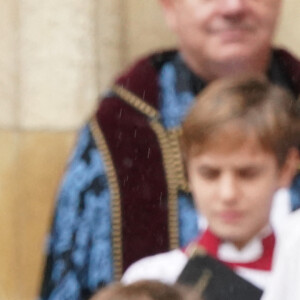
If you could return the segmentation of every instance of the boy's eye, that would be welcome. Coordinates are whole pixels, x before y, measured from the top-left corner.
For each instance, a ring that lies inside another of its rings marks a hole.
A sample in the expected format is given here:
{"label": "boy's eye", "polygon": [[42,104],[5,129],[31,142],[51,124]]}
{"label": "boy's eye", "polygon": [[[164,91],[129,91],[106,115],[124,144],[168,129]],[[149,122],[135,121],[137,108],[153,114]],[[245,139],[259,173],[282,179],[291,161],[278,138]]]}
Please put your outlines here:
{"label": "boy's eye", "polygon": [[241,178],[248,179],[253,179],[259,176],[261,172],[261,170],[257,168],[245,168],[247,169],[242,169],[238,171],[238,173]]}
{"label": "boy's eye", "polygon": [[199,176],[203,177],[201,178],[210,179],[215,179],[219,176],[220,172],[220,171],[216,169],[206,168],[199,168],[198,171]]}

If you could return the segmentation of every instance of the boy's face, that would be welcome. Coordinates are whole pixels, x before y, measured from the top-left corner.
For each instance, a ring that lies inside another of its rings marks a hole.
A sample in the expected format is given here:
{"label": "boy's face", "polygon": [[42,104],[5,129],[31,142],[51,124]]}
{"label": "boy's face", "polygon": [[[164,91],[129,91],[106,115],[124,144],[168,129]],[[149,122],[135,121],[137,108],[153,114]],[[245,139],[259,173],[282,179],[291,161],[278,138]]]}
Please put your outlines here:
{"label": "boy's face", "polygon": [[187,168],[190,186],[197,209],[206,216],[211,231],[223,240],[233,242],[237,247],[241,248],[262,229],[268,224],[272,200],[274,193],[287,182],[287,172],[284,171],[286,167],[279,168],[274,154],[263,150],[255,137],[250,136],[237,148],[233,149],[229,149],[217,147],[213,149],[210,147],[200,154],[189,158]]}

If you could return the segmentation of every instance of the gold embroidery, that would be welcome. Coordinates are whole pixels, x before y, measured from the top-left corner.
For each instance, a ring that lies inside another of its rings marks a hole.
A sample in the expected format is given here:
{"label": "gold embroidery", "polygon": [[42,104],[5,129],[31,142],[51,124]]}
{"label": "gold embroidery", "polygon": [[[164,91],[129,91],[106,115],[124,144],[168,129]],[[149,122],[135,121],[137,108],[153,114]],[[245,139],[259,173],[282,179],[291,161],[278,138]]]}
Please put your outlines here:
{"label": "gold embroidery", "polygon": [[121,229],[122,231],[121,219],[122,221],[121,211],[120,192],[115,168],[105,139],[102,133],[97,121],[95,117],[93,117],[90,122],[90,128],[96,143],[98,149],[101,153],[106,167],[106,171],[109,185],[112,197],[111,201],[112,217],[112,234],[113,254],[114,272],[115,276],[115,280],[120,280],[122,275],[123,264],[122,257],[122,236]]}
{"label": "gold embroidery", "polygon": [[208,269],[204,269],[203,272],[202,276],[199,278],[195,286],[194,287],[195,291],[197,291],[198,292],[200,296],[202,296],[210,281],[213,276],[212,271]]}
{"label": "gold embroidery", "polygon": [[[167,155],[173,158],[169,160],[173,165],[173,170],[175,174],[177,185],[177,189],[189,192],[188,186],[182,161],[180,147],[179,142],[179,138],[181,131],[181,127],[165,130],[162,126],[162,129],[167,135],[168,142],[164,146],[169,148]],[[160,114],[155,108],[149,105],[144,101],[140,98],[131,92],[120,86],[114,85],[112,89],[119,97],[127,103],[135,108],[153,120],[159,120]]]}
{"label": "gold embroidery", "polygon": [[186,249],[185,253],[186,252],[188,256],[188,257],[201,256],[205,256],[207,253],[205,249],[201,246],[197,245],[197,243],[195,242],[191,243],[190,243]]}
{"label": "gold embroidery", "polygon": [[172,157],[172,161],[177,183],[177,188],[183,191],[188,192],[189,192],[188,184],[186,178],[186,176],[182,159],[181,151],[180,146],[179,139],[181,132],[181,128],[179,127],[180,128],[175,128],[168,131],[169,142],[169,146],[171,153]]}
{"label": "gold embroidery", "polygon": [[155,108],[149,105],[144,101],[140,98],[131,92],[120,86],[116,85],[112,86],[112,91],[117,94],[120,98],[144,114],[153,119],[158,119],[160,114],[159,113]]}
{"label": "gold embroidery", "polygon": [[[182,163],[180,151],[179,140],[180,128],[165,130],[159,121],[160,115],[156,109],[131,92],[120,86],[116,85],[111,89],[119,98],[145,115],[150,119],[150,126],[156,134],[161,148],[163,159],[163,164],[165,169],[167,182],[168,194],[168,217],[169,239],[169,244],[171,249],[179,247],[178,218],[178,209],[177,196],[178,190],[188,191],[187,182],[185,176],[184,168]],[[113,229],[114,235],[114,260],[118,259],[115,265],[115,270],[122,270],[122,266],[121,255],[122,251],[121,240],[121,220],[120,199],[120,195],[118,183],[109,151],[102,135],[96,120],[93,118],[91,128],[96,140],[98,139],[97,145],[101,152],[106,154],[106,164],[109,169],[109,180],[111,189],[114,194],[113,209],[113,215],[117,217],[117,221],[114,225],[117,230]]]}
{"label": "gold embroidery", "polygon": [[163,162],[166,175],[168,192],[168,218],[169,240],[170,249],[179,248],[178,219],[177,194],[177,184],[173,162],[173,158],[171,154],[169,141],[167,133],[159,122],[154,120],[150,122],[150,126],[156,134],[161,148],[163,158]]}
{"label": "gold embroidery", "polygon": [[[195,291],[201,296],[207,287],[209,283],[210,280],[212,279],[213,275],[212,271],[208,269],[204,269],[202,274],[201,276],[194,287]],[[206,256],[207,254],[206,249],[201,246],[200,246],[195,242],[189,244],[185,251],[189,258],[191,258],[197,256]]]}
{"label": "gold embroidery", "polygon": [[159,123],[160,114],[156,109],[149,105],[139,97],[122,87],[117,85],[115,85],[112,90],[124,101],[151,119],[150,124],[157,136],[162,152],[163,162],[165,169],[168,188],[168,219],[170,243],[170,248],[175,248],[179,246],[178,219],[178,211],[177,194],[178,190],[182,190],[188,192],[188,186],[181,157],[179,141],[179,136],[181,131],[181,127],[169,130],[165,130],[163,126]]}

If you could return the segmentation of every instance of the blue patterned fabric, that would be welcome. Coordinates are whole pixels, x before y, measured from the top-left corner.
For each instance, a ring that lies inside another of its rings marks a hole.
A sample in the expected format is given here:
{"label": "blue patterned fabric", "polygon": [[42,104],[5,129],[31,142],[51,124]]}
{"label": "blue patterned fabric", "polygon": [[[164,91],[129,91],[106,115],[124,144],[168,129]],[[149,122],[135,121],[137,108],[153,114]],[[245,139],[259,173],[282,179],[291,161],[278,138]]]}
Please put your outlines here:
{"label": "blue patterned fabric", "polygon": [[[112,243],[111,238],[111,226],[110,193],[105,172],[105,167],[101,155],[97,149],[89,128],[85,127],[81,132],[73,155],[70,161],[59,192],[55,216],[47,253],[47,262],[43,287],[42,288],[41,299],[62,300],[77,300],[88,299],[93,292],[99,287],[113,281]],[[169,129],[180,125],[183,118],[193,100],[193,94],[186,88],[178,88],[178,79],[176,75],[178,68],[183,69],[177,56],[175,61],[168,63],[161,70],[160,76],[161,96],[161,114],[164,126]],[[197,235],[197,218],[190,195],[180,192],[178,197],[180,244],[185,245]]]}
{"label": "blue patterned fabric", "polygon": [[175,67],[173,63],[166,63],[162,68],[160,77],[161,95],[161,110],[162,122],[166,129],[170,129],[176,127],[180,125],[190,106],[193,101],[194,97],[191,91],[177,91],[176,86],[177,80],[176,71]]}
{"label": "blue patterned fabric", "polygon": [[291,199],[292,209],[294,211],[300,208],[300,174],[298,173],[293,182],[292,186],[290,190]]}
{"label": "blue patterned fabric", "polygon": [[48,259],[45,280],[50,288],[51,292],[43,291],[42,299],[60,300],[71,299],[88,299],[90,292],[95,290],[100,286],[113,280],[113,271],[111,237],[111,227],[110,194],[103,161],[91,135],[89,128],[85,127],[80,134],[75,151],[71,159],[59,193],[54,221],[48,247]]}
{"label": "blue patterned fabric", "polygon": [[[193,102],[195,95],[192,90],[191,84],[191,80],[189,80],[189,76],[182,76],[186,71],[182,63],[180,56],[178,55],[173,62],[165,63],[161,70],[159,83],[161,89],[160,110],[162,122],[165,128],[168,129],[179,127]],[[190,194],[184,193],[183,191],[179,191],[178,197],[179,237],[180,246],[182,247],[189,243],[193,239],[197,236],[199,232],[197,222],[197,214]],[[181,77],[180,84],[178,81],[179,68],[180,69]]]}
{"label": "blue patterned fabric", "polygon": [[195,239],[199,232],[198,225],[198,217],[196,213],[191,195],[183,192],[179,192],[178,196],[179,228],[179,239],[180,245],[181,247],[185,247],[190,241]]}

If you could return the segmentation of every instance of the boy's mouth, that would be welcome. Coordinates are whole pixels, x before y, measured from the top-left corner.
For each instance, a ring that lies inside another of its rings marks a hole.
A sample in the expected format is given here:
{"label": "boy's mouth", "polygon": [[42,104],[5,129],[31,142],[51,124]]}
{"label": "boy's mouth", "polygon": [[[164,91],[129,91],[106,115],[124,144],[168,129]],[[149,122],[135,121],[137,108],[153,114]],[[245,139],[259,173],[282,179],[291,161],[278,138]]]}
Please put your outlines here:
{"label": "boy's mouth", "polygon": [[226,210],[228,211],[223,211],[219,213],[219,216],[221,220],[225,223],[235,223],[239,221],[242,217],[242,213],[240,211],[232,210]]}

